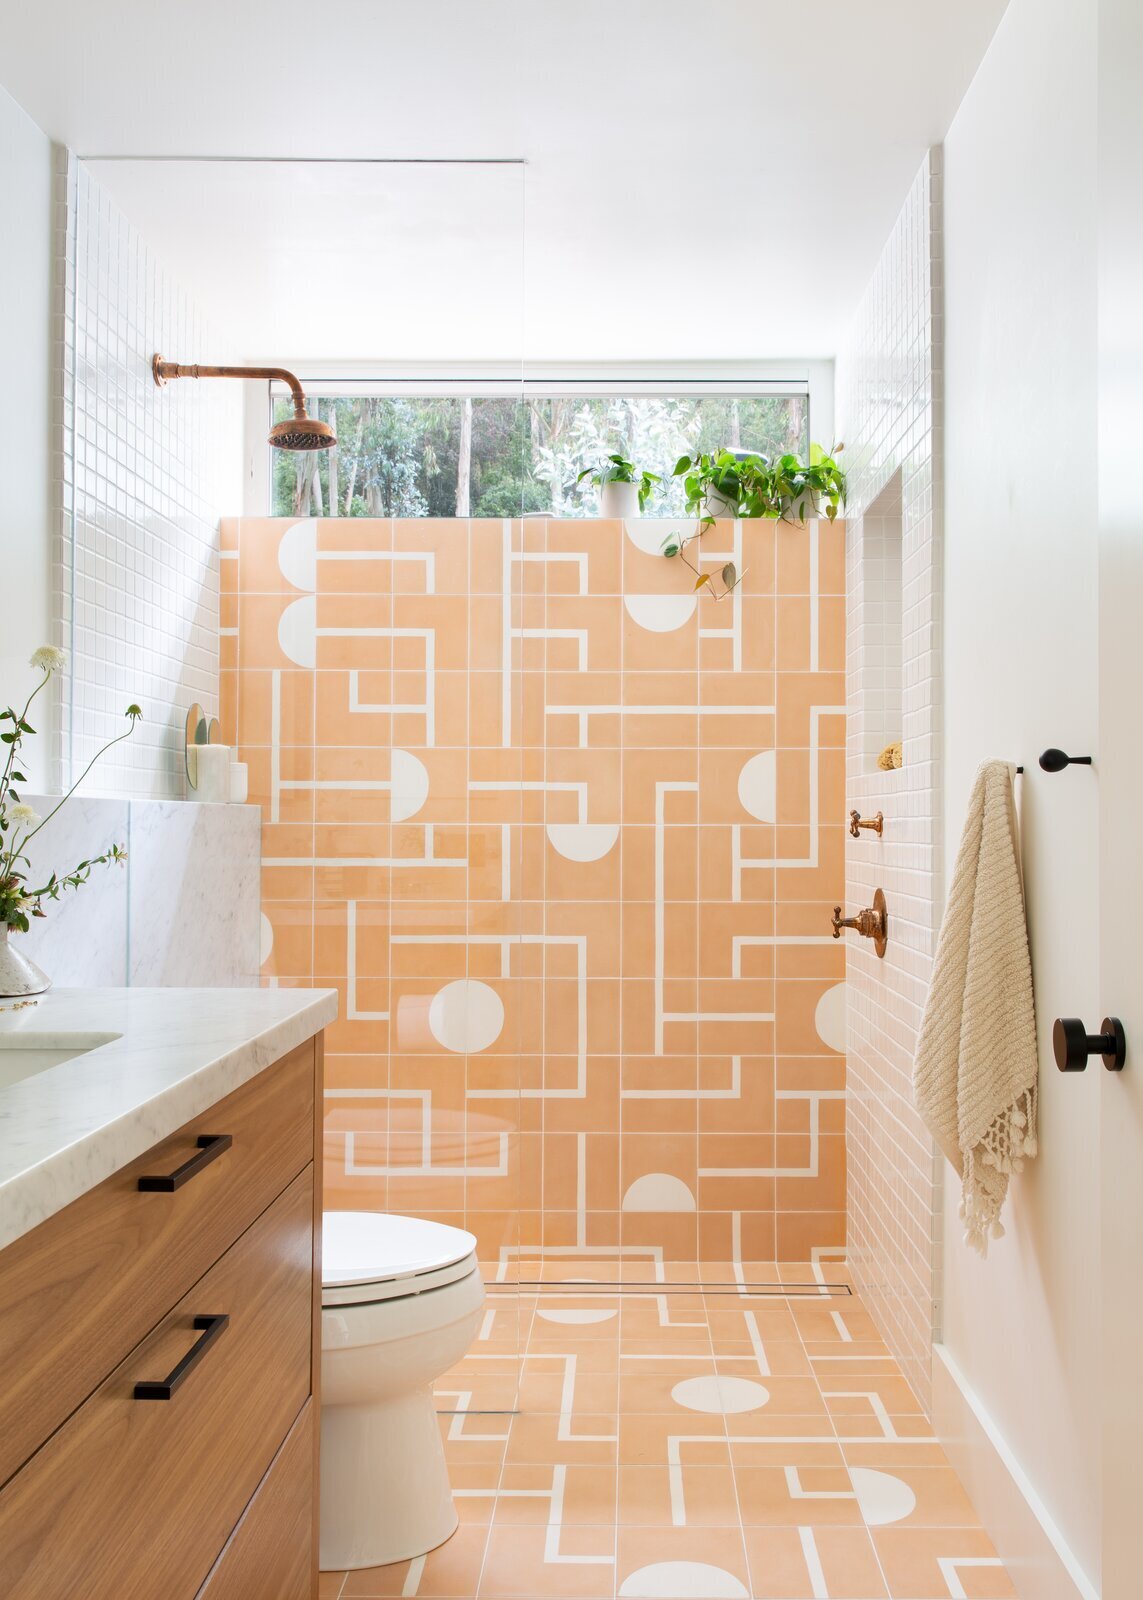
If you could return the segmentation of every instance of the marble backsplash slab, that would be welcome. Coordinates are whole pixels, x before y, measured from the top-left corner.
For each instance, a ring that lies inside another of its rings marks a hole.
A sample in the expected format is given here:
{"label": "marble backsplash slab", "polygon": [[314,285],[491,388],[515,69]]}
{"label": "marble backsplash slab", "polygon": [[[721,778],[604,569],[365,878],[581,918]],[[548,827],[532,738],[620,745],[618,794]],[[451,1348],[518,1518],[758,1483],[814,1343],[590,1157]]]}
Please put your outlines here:
{"label": "marble backsplash slab", "polygon": [[131,804],[129,983],[133,986],[243,986],[258,983],[260,930],[260,807],[171,801],[135,802]]}
{"label": "marble backsplash slab", "polygon": [[[29,935],[15,935],[19,947],[60,986],[252,986],[258,983],[260,956],[260,811],[259,807],[75,796],[40,832],[30,847],[35,882],[67,871],[118,842],[129,851],[126,866],[96,867],[86,885],[45,903],[46,917],[34,920]],[[24,795],[40,814],[46,816],[59,797]]]}

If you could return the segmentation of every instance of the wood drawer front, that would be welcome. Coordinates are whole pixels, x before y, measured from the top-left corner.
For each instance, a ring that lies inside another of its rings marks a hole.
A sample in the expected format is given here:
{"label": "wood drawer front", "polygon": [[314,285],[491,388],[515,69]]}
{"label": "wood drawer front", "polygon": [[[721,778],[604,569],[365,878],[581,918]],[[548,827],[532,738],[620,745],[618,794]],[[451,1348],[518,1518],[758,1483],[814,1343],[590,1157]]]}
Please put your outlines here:
{"label": "wood drawer front", "polygon": [[[0,1597],[10,1600],[193,1600],[309,1395],[312,1318],[313,1171],[308,1167],[0,1493]],[[169,1401],[136,1399],[136,1382],[165,1378],[202,1336],[193,1330],[194,1316],[229,1314],[229,1326],[207,1349]],[[45,1324],[40,1337],[50,1340],[55,1329]]]}
{"label": "wood drawer front", "polygon": [[[315,1054],[312,1040],[0,1253],[0,1485],[6,1481],[154,1326],[300,1171],[312,1161]],[[140,1192],[141,1176],[169,1174],[195,1154],[198,1136],[230,1134],[233,1145],[172,1193]]]}
{"label": "wood drawer front", "polygon": [[198,1596],[198,1600],[310,1600],[313,1586],[314,1455],[317,1420],[312,1400],[294,1425]]}

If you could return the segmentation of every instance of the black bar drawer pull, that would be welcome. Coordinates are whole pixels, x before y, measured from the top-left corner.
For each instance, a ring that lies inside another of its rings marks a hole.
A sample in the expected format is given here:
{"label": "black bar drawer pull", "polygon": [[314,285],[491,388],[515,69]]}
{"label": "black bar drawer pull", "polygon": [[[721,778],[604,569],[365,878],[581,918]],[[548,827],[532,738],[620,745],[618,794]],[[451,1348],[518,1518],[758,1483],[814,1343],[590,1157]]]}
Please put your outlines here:
{"label": "black bar drawer pull", "polygon": [[231,1134],[211,1135],[200,1135],[197,1140],[198,1152],[169,1174],[142,1176],[138,1181],[139,1191],[171,1193],[175,1191],[210,1164],[232,1146],[233,1140]]}
{"label": "black bar drawer pull", "polygon": [[230,1320],[228,1314],[196,1315],[193,1319],[193,1328],[201,1331],[201,1336],[175,1366],[164,1380],[137,1382],[134,1387],[134,1398],[141,1400],[170,1400],[177,1388],[226,1329]]}

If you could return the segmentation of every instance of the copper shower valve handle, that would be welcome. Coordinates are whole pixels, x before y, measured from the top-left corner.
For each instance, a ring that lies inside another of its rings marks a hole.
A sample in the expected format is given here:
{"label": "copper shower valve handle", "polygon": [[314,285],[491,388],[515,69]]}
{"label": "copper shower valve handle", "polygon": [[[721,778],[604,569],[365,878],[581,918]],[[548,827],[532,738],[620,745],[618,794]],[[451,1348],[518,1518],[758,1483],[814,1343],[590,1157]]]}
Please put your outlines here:
{"label": "copper shower valve handle", "polygon": [[860,936],[872,939],[879,959],[884,956],[887,945],[887,908],[883,892],[879,887],[874,894],[872,907],[860,909],[854,917],[842,918],[840,906],[835,906],[832,919],[833,938],[841,938],[842,928],[853,928]]}
{"label": "copper shower valve handle", "polygon": [[862,821],[861,814],[856,810],[851,810],[850,817],[849,832],[853,838],[859,838],[861,829],[867,829],[873,831],[880,837],[883,833],[883,813],[879,810],[874,818]]}

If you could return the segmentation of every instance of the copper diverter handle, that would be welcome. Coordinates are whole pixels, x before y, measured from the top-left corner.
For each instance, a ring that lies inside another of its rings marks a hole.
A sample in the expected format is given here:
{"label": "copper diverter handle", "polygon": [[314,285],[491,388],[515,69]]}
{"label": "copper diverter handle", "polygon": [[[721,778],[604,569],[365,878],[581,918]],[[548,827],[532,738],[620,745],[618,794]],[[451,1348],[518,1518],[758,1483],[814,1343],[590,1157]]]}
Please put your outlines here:
{"label": "copper diverter handle", "polygon": [[872,907],[862,909],[851,918],[842,918],[840,906],[835,906],[832,919],[833,937],[839,939],[843,928],[852,928],[864,937],[873,939],[877,956],[883,958],[887,944],[887,912],[885,896],[879,887],[874,894]]}
{"label": "copper diverter handle", "polygon": [[850,817],[849,832],[853,838],[859,838],[861,829],[867,829],[873,831],[880,837],[883,832],[883,815],[881,811],[877,812],[875,818],[862,821],[861,814],[856,810],[851,810]]}

